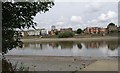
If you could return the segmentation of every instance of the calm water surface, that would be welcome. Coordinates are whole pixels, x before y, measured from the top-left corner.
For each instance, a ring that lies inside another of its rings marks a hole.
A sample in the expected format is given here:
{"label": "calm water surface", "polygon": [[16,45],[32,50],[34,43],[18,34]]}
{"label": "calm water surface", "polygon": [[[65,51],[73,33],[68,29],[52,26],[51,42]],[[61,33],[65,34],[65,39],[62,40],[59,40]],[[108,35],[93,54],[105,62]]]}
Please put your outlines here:
{"label": "calm water surface", "polygon": [[24,43],[23,48],[18,48],[10,50],[7,55],[31,55],[46,56],[100,56],[104,57],[111,56],[118,56],[118,48],[120,48],[120,46],[117,41],[96,41],[82,42],[68,41],[70,42],[66,41],[63,41],[59,42],[34,42]]}

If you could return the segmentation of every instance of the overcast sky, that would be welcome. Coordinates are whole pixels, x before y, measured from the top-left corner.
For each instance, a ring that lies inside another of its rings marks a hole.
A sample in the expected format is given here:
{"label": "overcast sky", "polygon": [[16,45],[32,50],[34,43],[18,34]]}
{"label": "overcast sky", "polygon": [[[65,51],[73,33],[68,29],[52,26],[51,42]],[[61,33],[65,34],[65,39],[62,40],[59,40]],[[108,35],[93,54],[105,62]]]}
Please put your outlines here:
{"label": "overcast sky", "polygon": [[108,3],[108,0],[103,0],[103,1],[98,0],[94,1],[92,0],[92,2],[87,0],[84,1],[86,2],[80,2],[81,0],[77,1],[79,0],[73,0],[75,1],[71,0],[71,1],[66,0],[62,1],[59,0],[55,1],[55,4],[48,12],[40,14],[39,12],[36,16],[35,15],[34,21],[38,24],[36,28],[47,28],[45,29],[50,30],[52,25],[55,25],[57,29],[61,28],[65,28],[72,27],[74,30],[79,28],[83,29],[87,27],[105,27],[109,24],[107,23],[114,22],[117,26],[118,22],[117,24],[118,16],[118,4],[117,0],[110,0]]}

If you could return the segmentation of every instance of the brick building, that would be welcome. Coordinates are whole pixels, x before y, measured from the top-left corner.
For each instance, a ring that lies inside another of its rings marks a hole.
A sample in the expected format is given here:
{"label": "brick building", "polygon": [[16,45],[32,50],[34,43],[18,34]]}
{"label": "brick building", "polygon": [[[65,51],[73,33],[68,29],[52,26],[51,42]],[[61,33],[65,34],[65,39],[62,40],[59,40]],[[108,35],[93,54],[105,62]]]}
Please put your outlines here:
{"label": "brick building", "polygon": [[106,28],[93,27],[88,27],[84,29],[84,33],[89,34],[106,34],[107,32]]}

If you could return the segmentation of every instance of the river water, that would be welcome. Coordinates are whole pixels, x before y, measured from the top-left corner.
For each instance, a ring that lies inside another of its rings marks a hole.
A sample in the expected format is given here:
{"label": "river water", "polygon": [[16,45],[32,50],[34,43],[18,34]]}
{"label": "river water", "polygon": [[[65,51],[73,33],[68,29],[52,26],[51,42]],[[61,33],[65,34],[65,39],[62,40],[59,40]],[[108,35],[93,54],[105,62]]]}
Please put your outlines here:
{"label": "river water", "polygon": [[58,42],[28,42],[23,44],[23,48],[18,48],[10,50],[7,54],[8,55],[32,55],[36,56],[34,55],[41,56],[93,56],[91,57],[96,56],[104,57],[113,56],[118,56],[118,48],[120,48],[120,46],[117,41],[88,41],[84,42],[72,41],[60,41]]}

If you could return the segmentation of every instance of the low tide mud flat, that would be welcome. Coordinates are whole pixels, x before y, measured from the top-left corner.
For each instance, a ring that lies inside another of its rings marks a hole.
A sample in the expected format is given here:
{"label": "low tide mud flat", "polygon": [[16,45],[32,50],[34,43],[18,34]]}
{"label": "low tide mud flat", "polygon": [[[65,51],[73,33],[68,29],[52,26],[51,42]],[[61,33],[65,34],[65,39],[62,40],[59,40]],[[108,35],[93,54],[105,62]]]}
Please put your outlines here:
{"label": "low tide mud flat", "polygon": [[10,55],[5,57],[13,64],[19,63],[18,67],[22,65],[19,65],[21,64],[26,67],[29,67],[29,70],[32,71],[118,71],[118,58],[116,57],[106,57],[108,58],[104,57],[78,57],[80,56],[76,57],[70,56],[69,57],[61,56],[23,56],[25,55],[21,56],[10,56]]}

